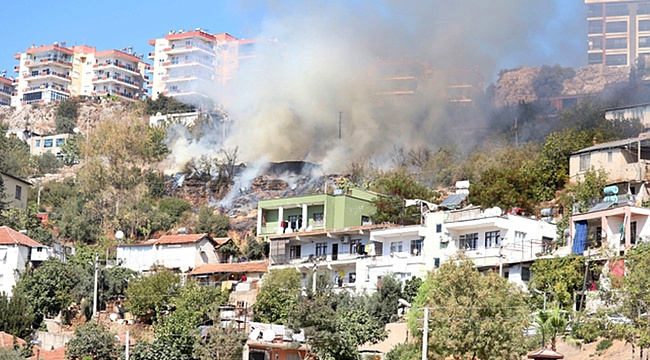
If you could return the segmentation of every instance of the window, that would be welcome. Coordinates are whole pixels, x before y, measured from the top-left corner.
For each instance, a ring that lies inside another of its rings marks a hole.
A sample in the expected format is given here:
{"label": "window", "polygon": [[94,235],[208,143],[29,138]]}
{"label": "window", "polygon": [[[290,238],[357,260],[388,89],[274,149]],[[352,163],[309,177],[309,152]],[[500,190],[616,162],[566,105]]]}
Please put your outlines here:
{"label": "window", "polygon": [[650,20],[639,20],[638,27],[638,31],[650,31]]}
{"label": "window", "polygon": [[627,4],[606,4],[606,11],[605,15],[608,16],[624,16],[629,15],[628,6]]}
{"label": "window", "polygon": [[41,146],[41,140],[36,140],[35,144],[37,144],[34,146],[39,147]]}
{"label": "window", "polygon": [[51,148],[53,145],[53,140],[51,139],[45,139],[44,142],[44,147],[47,148]]}
{"label": "window", "polygon": [[514,239],[514,243],[517,248],[522,248],[526,237],[526,233],[525,232],[515,231]]}
{"label": "window", "polygon": [[361,224],[365,226],[366,225],[371,225],[370,218],[369,216],[362,215],[361,218]]}
{"label": "window", "polygon": [[425,240],[421,239],[417,239],[419,240],[412,240],[411,243],[411,247],[410,251],[413,256],[418,256],[422,255],[423,241]]}
{"label": "window", "polygon": [[434,266],[435,268],[439,268],[440,266],[440,258],[434,258]]}
{"label": "window", "polygon": [[630,243],[632,244],[636,244],[637,232],[637,223],[638,222],[634,221],[630,223]]}
{"label": "window", "polygon": [[627,38],[609,38],[607,39],[606,40],[606,48],[609,49],[626,49],[627,47]]}
{"label": "window", "polygon": [[436,224],[436,233],[441,233],[442,231],[442,224]]}
{"label": "window", "polygon": [[293,230],[295,230],[299,228],[298,223],[298,215],[292,215],[288,216],[289,227]]}
{"label": "window", "polygon": [[474,234],[469,234],[461,235],[459,241],[459,247],[460,249],[469,250],[474,250],[477,248],[478,238],[478,233],[472,233]]}
{"label": "window", "polygon": [[530,269],[531,268],[526,267],[522,267],[521,277],[522,281],[527,282],[529,281],[531,276]]}
{"label": "window", "polygon": [[598,64],[602,64],[603,59],[602,54],[603,56],[602,52],[598,52],[600,53],[594,53],[588,54],[588,57],[589,65]]}
{"label": "window", "polygon": [[57,138],[55,144],[56,147],[59,147],[65,143],[65,138]]}
{"label": "window", "polygon": [[22,187],[18,185],[16,185],[15,188],[15,199],[20,200],[21,200],[22,196]]}
{"label": "window", "polygon": [[316,256],[326,256],[327,254],[327,243],[317,243],[316,246]]}
{"label": "window", "polygon": [[588,21],[588,33],[591,34],[602,34],[603,32],[603,22],[600,20],[592,20]]}
{"label": "window", "polygon": [[37,252],[42,252],[43,248],[41,247],[37,247],[37,251],[36,249]]}
{"label": "window", "polygon": [[365,249],[364,248],[362,242],[361,244],[361,239],[354,239],[350,241],[350,254],[363,254]]}
{"label": "window", "polygon": [[639,39],[638,47],[643,48],[645,48],[650,47],[650,36],[640,36]]}
{"label": "window", "polygon": [[290,259],[300,259],[301,257],[301,245],[294,245],[290,246]]}
{"label": "window", "polygon": [[582,171],[586,171],[590,169],[590,154],[583,154],[585,155],[580,155],[580,163],[579,170]]}
{"label": "window", "polygon": [[606,65],[609,66],[623,66],[627,65],[627,55],[625,54],[619,54],[615,55],[606,55]]}
{"label": "window", "polygon": [[607,154],[607,159],[608,163],[611,163],[613,160],[613,153],[612,151],[608,151]]}
{"label": "window", "polygon": [[644,14],[650,14],[650,3],[640,3],[642,4],[638,4],[637,13],[636,11],[637,15]]}
{"label": "window", "polygon": [[500,231],[491,231],[485,233],[485,247],[487,248],[492,247],[496,247],[500,245]]}
{"label": "window", "polygon": [[391,242],[390,246],[391,252],[392,253],[398,253],[403,251],[402,242],[400,241],[398,242]]}
{"label": "window", "polygon": [[355,283],[356,279],[356,273],[354,272],[350,272],[348,276],[348,282],[351,283]]}
{"label": "window", "polygon": [[627,25],[627,21],[618,21],[614,22],[607,22],[606,25],[606,33],[610,34],[611,33],[624,33],[628,31]]}
{"label": "window", "polygon": [[602,17],[603,15],[603,8],[601,4],[596,4],[598,5],[589,5],[588,8],[588,17]]}

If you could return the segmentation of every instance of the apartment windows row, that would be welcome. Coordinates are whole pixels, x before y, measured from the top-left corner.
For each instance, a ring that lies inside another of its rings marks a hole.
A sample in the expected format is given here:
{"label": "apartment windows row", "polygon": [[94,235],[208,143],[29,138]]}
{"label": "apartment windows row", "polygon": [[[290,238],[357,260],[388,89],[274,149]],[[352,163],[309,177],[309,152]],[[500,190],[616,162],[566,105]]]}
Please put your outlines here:
{"label": "apartment windows row", "polygon": [[[607,54],[605,57],[605,64],[608,66],[624,66],[628,65],[628,54]],[[588,54],[589,65],[598,64],[603,64],[603,55],[602,51],[597,53],[592,53]]]}
{"label": "apartment windows row", "polygon": [[[460,235],[459,240],[459,248],[465,250],[475,250],[480,246],[479,237],[479,233],[472,233]],[[501,232],[498,230],[494,231],[489,231],[484,233],[484,240],[482,245],[486,248],[495,248],[501,246]]]}
{"label": "apartment windows row", "polygon": [[[418,256],[422,255],[423,248],[424,244],[424,239],[417,239],[415,240],[411,240],[410,243],[409,253],[414,256]],[[403,241],[390,242],[390,250],[391,254],[400,253],[404,252],[404,246]]]}
{"label": "apartment windows row", "polygon": [[[602,4],[593,4],[588,6],[588,17],[590,18],[608,16],[608,17],[615,16],[627,16],[631,14],[632,8],[630,8],[628,4],[610,3],[605,5],[604,12]],[[635,13],[638,15],[650,14],[650,2],[638,3]]]}
{"label": "apartment windows row", "polygon": [[[56,147],[61,147],[65,142],[65,138],[58,138],[56,139],[46,139],[42,140],[43,146],[45,148],[52,148],[54,143]],[[41,147],[41,140],[36,140],[35,142],[35,146],[37,147]]]}

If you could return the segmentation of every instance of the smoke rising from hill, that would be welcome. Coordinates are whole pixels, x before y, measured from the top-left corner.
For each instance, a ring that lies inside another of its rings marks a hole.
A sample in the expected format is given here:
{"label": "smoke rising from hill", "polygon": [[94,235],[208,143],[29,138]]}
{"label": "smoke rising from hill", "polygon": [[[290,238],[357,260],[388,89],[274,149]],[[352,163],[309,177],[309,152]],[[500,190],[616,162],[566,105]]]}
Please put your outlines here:
{"label": "smoke rising from hill", "polygon": [[[305,159],[322,163],[325,172],[345,171],[345,165],[356,158],[373,157],[378,164],[387,163],[393,146],[413,147],[423,145],[433,148],[455,141],[461,141],[464,147],[475,141],[463,130],[482,126],[481,111],[467,111],[461,122],[450,123],[445,100],[440,98],[441,85],[433,80],[425,87],[422,83],[416,105],[405,107],[378,107],[372,89],[377,85],[372,72],[378,60],[395,62],[414,61],[428,63],[433,71],[478,66],[488,83],[505,58],[512,57],[521,63],[537,57],[549,59],[548,43],[543,40],[566,31],[553,21],[558,11],[554,0],[433,0],[411,1],[385,0],[381,1],[328,2],[322,1],[248,3],[251,8],[265,7],[268,15],[257,38],[262,39],[256,49],[257,57],[241,68],[233,85],[212,94],[217,102],[225,106],[230,118],[235,121],[224,146],[228,148],[240,147],[243,162],[264,158],[276,161]],[[180,151],[204,152],[181,142],[171,142],[173,154]],[[342,111],[342,140],[338,139],[338,111]],[[221,134],[215,131],[202,136],[220,138]],[[275,56],[280,49],[283,56]],[[450,130],[452,125],[461,130]]]}

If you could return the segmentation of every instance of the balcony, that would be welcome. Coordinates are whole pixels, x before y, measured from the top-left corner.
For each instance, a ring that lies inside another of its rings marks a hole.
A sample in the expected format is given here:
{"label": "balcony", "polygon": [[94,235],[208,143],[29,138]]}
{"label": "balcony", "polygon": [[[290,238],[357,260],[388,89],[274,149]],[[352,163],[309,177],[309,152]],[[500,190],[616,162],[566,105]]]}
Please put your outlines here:
{"label": "balcony", "polygon": [[210,76],[203,74],[184,74],[186,75],[172,76],[166,76],[162,77],[162,81],[169,83],[170,82],[175,82],[192,81],[197,80],[208,81],[212,81],[212,78]]}
{"label": "balcony", "polygon": [[0,106],[9,106],[10,104],[10,100],[8,100],[4,98],[0,98]]}
{"label": "balcony", "polygon": [[98,96],[113,95],[130,100],[136,100],[138,99],[134,94],[122,91],[123,92],[120,92],[114,89],[111,89],[107,90],[102,90],[98,92],[92,92],[91,95],[94,96]]}
{"label": "balcony", "polygon": [[63,80],[68,82],[72,81],[69,75],[53,71],[48,69],[37,72],[33,72],[27,75],[23,75],[23,78],[28,80],[41,79],[45,79],[49,78]]}
{"label": "balcony", "polygon": [[214,71],[214,67],[212,62],[201,59],[195,58],[194,59],[190,59],[182,61],[172,61],[164,62],[162,65],[163,68],[171,68],[189,66],[202,66]]}
{"label": "balcony", "polygon": [[167,48],[163,49],[163,52],[170,54],[176,54],[190,52],[199,51],[207,54],[213,56],[215,56],[214,48],[205,45],[199,44],[186,45],[178,44],[180,45],[172,44],[172,46]]}
{"label": "balcony", "polygon": [[155,56],[155,52],[149,52],[147,58],[153,60],[154,60]]}
{"label": "balcony", "polygon": [[36,91],[46,90],[48,89],[63,92],[68,94],[70,93],[68,89],[65,86],[56,84],[51,84],[47,83],[49,84],[43,84],[25,88],[23,89],[23,93],[33,92]]}
{"label": "balcony", "polygon": [[20,67],[21,66],[18,65],[14,66],[13,71],[17,73],[21,72],[20,71]]}
{"label": "balcony", "polygon": [[120,77],[116,75],[111,75],[113,76],[94,77],[92,80],[93,83],[98,83],[96,84],[105,83],[114,83],[116,82],[135,89],[139,89],[140,87],[140,83],[127,79]]}
{"label": "balcony", "polygon": [[115,60],[111,61],[107,61],[102,63],[96,64],[92,67],[95,69],[113,68],[117,68],[128,71],[135,74],[140,74],[140,69],[136,67],[135,68],[132,64],[124,63]]}
{"label": "balcony", "polygon": [[0,88],[0,94],[6,94],[11,96],[13,92],[11,89]]}
{"label": "balcony", "polygon": [[72,63],[67,58],[51,57],[38,57],[31,60],[25,61],[25,67],[34,67],[50,65],[58,65],[62,67],[68,68],[72,68]]}

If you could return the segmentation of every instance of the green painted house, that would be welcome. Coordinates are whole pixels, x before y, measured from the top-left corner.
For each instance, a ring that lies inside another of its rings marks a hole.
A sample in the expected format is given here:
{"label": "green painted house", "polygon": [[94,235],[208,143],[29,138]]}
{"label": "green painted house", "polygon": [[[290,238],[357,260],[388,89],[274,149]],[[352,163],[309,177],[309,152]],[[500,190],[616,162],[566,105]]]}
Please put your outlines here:
{"label": "green painted house", "polygon": [[374,214],[376,209],[372,202],[379,194],[357,189],[352,189],[345,193],[341,190],[337,190],[334,194],[320,194],[279,199],[261,200],[258,204],[257,235],[261,237],[267,237],[271,235],[320,230],[338,229],[371,224],[370,216]]}

